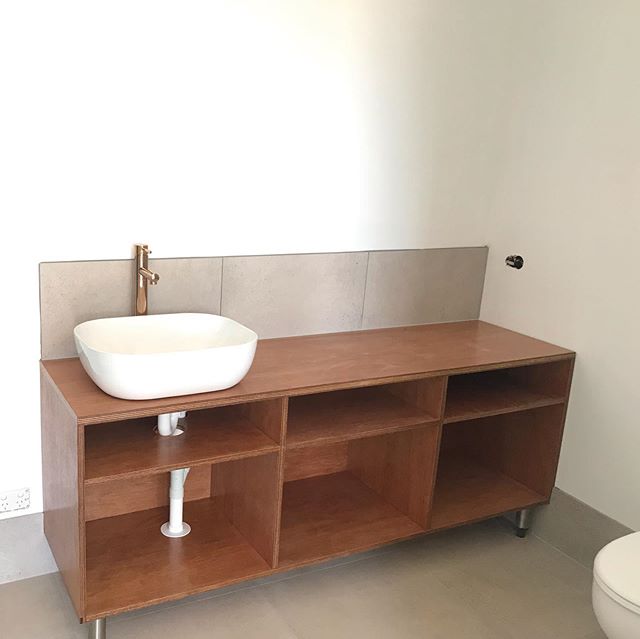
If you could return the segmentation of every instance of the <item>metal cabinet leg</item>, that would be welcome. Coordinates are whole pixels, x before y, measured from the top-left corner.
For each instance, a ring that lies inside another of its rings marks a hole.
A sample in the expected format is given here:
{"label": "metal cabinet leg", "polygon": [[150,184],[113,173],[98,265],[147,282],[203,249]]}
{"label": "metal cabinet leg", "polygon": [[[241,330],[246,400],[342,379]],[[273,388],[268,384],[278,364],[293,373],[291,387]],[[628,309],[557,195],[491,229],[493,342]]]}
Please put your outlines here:
{"label": "metal cabinet leg", "polygon": [[528,508],[517,511],[515,515],[516,535],[520,538],[526,537],[528,531],[531,525],[533,510],[532,508]]}
{"label": "metal cabinet leg", "polygon": [[90,623],[89,627],[88,638],[91,639],[106,639],[107,635],[106,630],[106,618],[100,618]]}

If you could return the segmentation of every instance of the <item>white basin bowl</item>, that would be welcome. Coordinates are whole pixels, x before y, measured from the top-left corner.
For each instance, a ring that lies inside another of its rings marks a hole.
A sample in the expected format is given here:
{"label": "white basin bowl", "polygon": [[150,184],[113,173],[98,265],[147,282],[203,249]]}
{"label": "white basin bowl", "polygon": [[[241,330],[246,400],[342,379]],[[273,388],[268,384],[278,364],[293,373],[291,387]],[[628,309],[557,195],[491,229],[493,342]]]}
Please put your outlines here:
{"label": "white basin bowl", "polygon": [[247,374],[253,361],[257,343],[256,333],[235,321],[218,315],[195,313],[172,314],[100,319],[84,322],[74,328],[74,339],[82,365],[91,378],[104,392],[119,398],[141,400],[221,390],[235,385]]}

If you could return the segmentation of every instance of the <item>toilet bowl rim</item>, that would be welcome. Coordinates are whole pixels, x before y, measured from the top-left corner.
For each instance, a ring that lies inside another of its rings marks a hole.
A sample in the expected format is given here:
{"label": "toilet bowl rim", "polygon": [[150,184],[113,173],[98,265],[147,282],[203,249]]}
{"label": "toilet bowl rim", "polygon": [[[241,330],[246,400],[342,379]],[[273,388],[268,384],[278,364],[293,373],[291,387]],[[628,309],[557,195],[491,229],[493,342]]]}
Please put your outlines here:
{"label": "toilet bowl rim", "polygon": [[598,576],[597,572],[594,572],[594,582],[609,598],[640,617],[640,605],[625,598],[613,590]]}

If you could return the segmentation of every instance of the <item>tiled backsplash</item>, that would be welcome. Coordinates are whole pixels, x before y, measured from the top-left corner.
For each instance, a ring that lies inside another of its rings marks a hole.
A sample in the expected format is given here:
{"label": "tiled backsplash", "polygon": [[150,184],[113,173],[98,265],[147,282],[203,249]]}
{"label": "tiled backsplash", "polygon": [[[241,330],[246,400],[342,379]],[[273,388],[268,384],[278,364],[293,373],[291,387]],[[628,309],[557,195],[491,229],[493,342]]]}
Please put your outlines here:
{"label": "tiled backsplash", "polygon": [[[252,328],[262,338],[472,319],[479,316],[488,248],[484,247],[263,256],[162,259],[150,260],[150,268],[160,274],[160,284],[149,288],[149,313],[208,312],[228,316]],[[74,326],[89,319],[129,315],[133,307],[133,260],[79,262],[49,262],[40,264],[42,358],[46,359],[76,356],[72,333]]]}

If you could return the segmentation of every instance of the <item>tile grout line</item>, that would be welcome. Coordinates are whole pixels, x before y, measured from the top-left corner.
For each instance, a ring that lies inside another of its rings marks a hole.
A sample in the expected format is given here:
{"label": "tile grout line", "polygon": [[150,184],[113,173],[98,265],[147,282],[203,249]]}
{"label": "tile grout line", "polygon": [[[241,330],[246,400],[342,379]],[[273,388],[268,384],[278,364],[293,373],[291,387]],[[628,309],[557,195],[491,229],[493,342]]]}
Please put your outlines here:
{"label": "tile grout line", "polygon": [[219,303],[219,307],[218,311],[219,315],[223,315],[223,297],[224,275],[224,269],[225,259],[224,255],[221,259],[220,287]]}
{"label": "tile grout line", "polygon": [[366,300],[367,288],[369,271],[369,267],[371,251],[367,251],[367,259],[365,273],[364,287],[363,294],[359,329],[363,330],[364,314]]}
{"label": "tile grout line", "polygon": [[488,246],[484,247],[485,249],[484,269],[483,272],[482,283],[480,287],[480,298],[479,302],[477,315],[475,319],[480,319],[482,315],[482,308],[485,297],[484,295],[487,279],[487,271],[489,264],[489,248]]}
{"label": "tile grout line", "polygon": [[532,531],[533,536],[538,540],[550,548],[554,550],[569,559],[574,563],[578,565],[583,568],[590,573],[593,573],[593,568],[586,565],[581,562],[580,561],[563,550],[557,547],[545,539],[539,536],[534,532]]}

